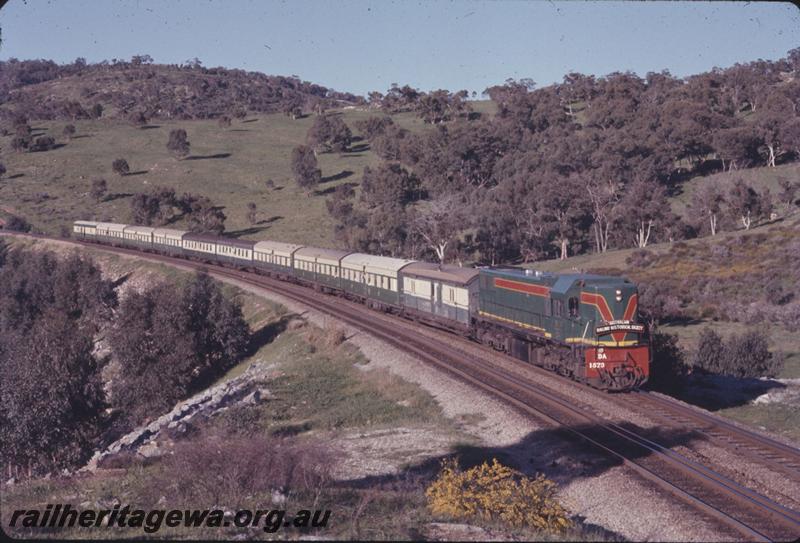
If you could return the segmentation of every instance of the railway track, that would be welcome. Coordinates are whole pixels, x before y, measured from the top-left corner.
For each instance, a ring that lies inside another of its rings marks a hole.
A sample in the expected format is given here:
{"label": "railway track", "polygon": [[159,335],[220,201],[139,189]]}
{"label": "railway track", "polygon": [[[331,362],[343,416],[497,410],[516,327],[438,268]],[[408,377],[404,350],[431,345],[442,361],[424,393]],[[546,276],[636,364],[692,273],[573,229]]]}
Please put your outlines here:
{"label": "railway track", "polygon": [[[639,431],[610,422],[595,414],[591,406],[574,402],[516,373],[491,365],[450,343],[445,343],[410,332],[416,324],[397,319],[390,323],[376,317],[374,312],[354,303],[339,298],[321,295],[307,288],[251,273],[220,266],[149,253],[149,258],[197,269],[205,268],[217,276],[230,278],[266,289],[334,316],[349,324],[362,329],[392,345],[514,406],[522,412],[556,427],[565,435],[587,444],[625,464],[642,477],[717,521],[740,539],[758,541],[775,541],[794,540],[800,537],[800,513],[776,503],[744,486],[653,441]],[[672,417],[674,424],[690,424],[692,420],[679,419],[675,408],[671,411],[657,398],[665,417]],[[778,450],[767,438],[753,434],[752,446]],[[142,257],[142,252],[123,248],[101,247],[108,250]],[[793,469],[790,462],[778,462],[787,469]],[[743,430],[731,425],[738,433]],[[787,453],[797,452],[789,447]],[[84,243],[93,248],[97,244]]]}
{"label": "railway track", "polygon": [[632,405],[639,411],[647,413],[650,417],[658,419],[662,424],[675,428],[689,428],[699,432],[709,440],[714,441],[735,452],[759,459],[762,464],[800,484],[800,450],[781,442],[690,407],[674,400],[644,391],[635,391],[618,401]]}

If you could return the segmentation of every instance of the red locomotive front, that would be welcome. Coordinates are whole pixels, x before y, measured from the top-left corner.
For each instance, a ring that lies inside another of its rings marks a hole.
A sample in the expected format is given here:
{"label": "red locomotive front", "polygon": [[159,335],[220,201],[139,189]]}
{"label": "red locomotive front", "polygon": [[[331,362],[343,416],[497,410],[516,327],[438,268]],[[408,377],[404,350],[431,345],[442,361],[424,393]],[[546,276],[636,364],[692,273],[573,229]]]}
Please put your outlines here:
{"label": "red locomotive front", "polygon": [[628,283],[623,285],[603,286],[584,290],[581,294],[581,304],[590,307],[594,317],[594,338],[584,352],[586,367],[586,379],[595,386],[609,390],[626,390],[640,386],[646,382],[649,376],[651,355],[649,341],[644,325],[638,322],[638,296],[633,285]]}

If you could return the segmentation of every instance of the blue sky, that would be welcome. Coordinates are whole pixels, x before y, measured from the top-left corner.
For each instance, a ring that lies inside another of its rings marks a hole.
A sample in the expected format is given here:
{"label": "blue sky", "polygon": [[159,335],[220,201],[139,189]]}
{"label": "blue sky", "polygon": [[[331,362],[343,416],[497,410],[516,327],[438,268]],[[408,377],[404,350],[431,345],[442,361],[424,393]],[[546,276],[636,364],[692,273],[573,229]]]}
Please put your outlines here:
{"label": "blue sky", "polygon": [[666,68],[679,77],[748,60],[782,58],[789,49],[800,46],[800,9],[789,3],[745,2],[603,2],[515,1],[511,2],[435,1],[347,1],[191,0],[187,1],[11,0],[0,12],[3,41],[0,58],[46,58],[66,63],[83,56],[90,62],[114,58],[128,59],[135,54],[150,54],[157,62],[180,63],[197,56],[205,66],[224,66],[284,75],[293,75],[339,90],[365,94],[371,90],[384,91],[394,82],[428,90],[439,88],[480,92],[509,78],[532,78],[540,87],[559,80],[571,70],[600,75],[629,69],[641,75]]}

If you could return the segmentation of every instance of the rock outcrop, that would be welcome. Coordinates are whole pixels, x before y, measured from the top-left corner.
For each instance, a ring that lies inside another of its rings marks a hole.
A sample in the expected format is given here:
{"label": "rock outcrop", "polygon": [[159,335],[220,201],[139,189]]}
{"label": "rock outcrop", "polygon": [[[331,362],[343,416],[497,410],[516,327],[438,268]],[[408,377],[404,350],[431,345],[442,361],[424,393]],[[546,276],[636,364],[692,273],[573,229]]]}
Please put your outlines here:
{"label": "rock outcrop", "polygon": [[134,453],[146,458],[159,456],[164,453],[159,443],[165,434],[178,435],[185,432],[187,423],[198,418],[209,418],[235,406],[246,405],[256,405],[266,400],[269,396],[269,391],[263,385],[274,366],[259,362],[252,363],[244,373],[201,392],[179,403],[169,412],[123,436],[103,450],[96,452],[87,464],[80,471],[95,471],[104,459],[123,452]]}

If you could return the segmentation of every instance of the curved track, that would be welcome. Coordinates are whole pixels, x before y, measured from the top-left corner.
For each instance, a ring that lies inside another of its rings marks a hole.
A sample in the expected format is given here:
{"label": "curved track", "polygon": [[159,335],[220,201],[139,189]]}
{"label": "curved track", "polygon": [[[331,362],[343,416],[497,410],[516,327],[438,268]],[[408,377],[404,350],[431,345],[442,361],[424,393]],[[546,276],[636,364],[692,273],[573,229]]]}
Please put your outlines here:
{"label": "curved track", "polygon": [[[470,384],[514,406],[521,411],[558,428],[566,435],[585,443],[624,464],[649,481],[674,495],[688,505],[715,519],[731,533],[744,540],[773,541],[793,540],[800,537],[800,513],[782,506],[698,463],[654,442],[635,428],[629,428],[610,422],[595,414],[591,406],[583,405],[549,390],[532,380],[493,365],[457,347],[457,342],[444,343],[414,332],[420,325],[405,320],[376,318],[375,312],[357,304],[336,297],[322,295],[308,288],[240,270],[147,252],[148,258],[198,269],[203,267],[219,277],[227,277],[266,289],[334,316],[373,335]],[[677,410],[670,411],[663,399],[652,400],[655,395],[640,395],[661,405],[666,417],[676,417]],[[143,257],[141,251],[115,247],[99,246],[103,249]],[[764,437],[753,434],[760,447],[780,448]],[[719,428],[724,428],[715,417],[707,416]],[[741,429],[731,425],[740,436],[745,435]],[[794,454],[797,450],[787,447],[786,453]],[[78,242],[93,247],[98,244]]]}

